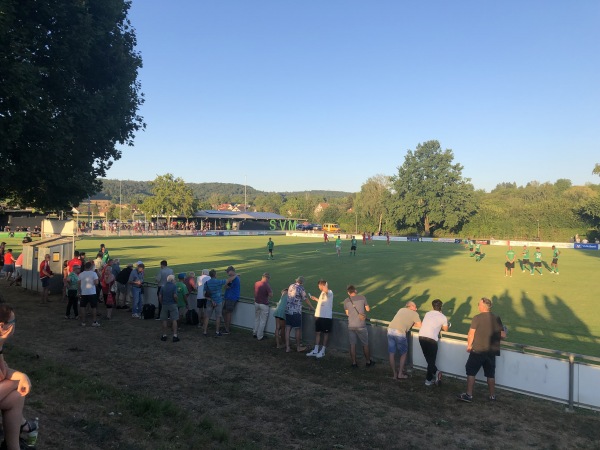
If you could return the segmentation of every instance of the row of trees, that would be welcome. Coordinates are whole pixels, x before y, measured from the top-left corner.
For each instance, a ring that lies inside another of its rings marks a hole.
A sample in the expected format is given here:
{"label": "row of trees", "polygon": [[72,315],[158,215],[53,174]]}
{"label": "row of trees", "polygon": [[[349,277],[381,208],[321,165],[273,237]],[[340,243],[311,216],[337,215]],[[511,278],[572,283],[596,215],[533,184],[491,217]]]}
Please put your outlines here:
{"label": "row of trees", "polygon": [[[500,184],[490,193],[475,189],[468,179],[462,177],[463,166],[454,162],[453,152],[448,149],[443,150],[438,141],[428,141],[407,152],[404,162],[394,176],[378,175],[369,178],[362,186],[360,192],[339,197],[328,197],[313,193],[294,194],[253,192],[250,210],[279,213],[285,217],[302,218],[314,222],[337,222],[348,231],[386,231],[405,234],[491,236],[499,238],[548,239],[564,239],[573,234],[586,234],[590,228],[597,228],[600,224],[600,185],[573,186],[569,179],[561,179],[552,184],[533,181],[522,187],[510,182]],[[189,216],[198,209],[215,209],[219,204],[236,200],[236,194],[229,198],[221,193],[204,191],[204,202],[198,198],[190,184],[167,173],[146,184],[151,195],[136,193],[140,200],[135,207],[148,215],[175,216]],[[325,209],[317,209],[318,203],[328,203]],[[600,174],[600,166],[593,169]]]}

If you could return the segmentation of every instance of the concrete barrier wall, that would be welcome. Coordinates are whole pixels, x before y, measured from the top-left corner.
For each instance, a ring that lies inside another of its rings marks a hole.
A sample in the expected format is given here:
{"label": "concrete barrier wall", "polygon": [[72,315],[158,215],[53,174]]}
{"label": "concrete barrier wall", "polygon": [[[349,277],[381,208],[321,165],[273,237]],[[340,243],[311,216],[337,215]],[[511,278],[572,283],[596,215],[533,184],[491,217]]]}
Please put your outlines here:
{"label": "concrete barrier wall", "polygon": [[[498,387],[567,404],[569,397],[569,361],[547,356],[522,353],[514,350],[502,349],[501,354],[497,359],[496,382]],[[600,366],[575,362],[574,397],[575,406],[600,409]],[[438,368],[447,375],[459,378],[465,378],[465,365],[468,355],[466,351],[466,335],[457,335],[453,333],[453,337],[444,336],[440,339],[437,363]],[[376,324],[368,324],[370,350],[373,358],[388,362],[387,342],[387,322],[380,322]],[[333,329],[329,339],[328,347],[348,352],[349,348],[346,318],[334,317]],[[241,328],[253,329],[254,324],[254,304],[246,301],[240,301],[232,317],[232,323]],[[418,331],[412,333],[409,350],[415,368],[426,370],[426,362],[419,344]],[[314,341],[314,317],[312,313],[303,312],[302,338],[304,342],[312,345]],[[275,329],[274,308],[271,308],[266,329],[267,333],[273,334]],[[486,381],[481,370],[477,377],[478,381]],[[362,352],[357,349],[357,357],[362,358]]]}

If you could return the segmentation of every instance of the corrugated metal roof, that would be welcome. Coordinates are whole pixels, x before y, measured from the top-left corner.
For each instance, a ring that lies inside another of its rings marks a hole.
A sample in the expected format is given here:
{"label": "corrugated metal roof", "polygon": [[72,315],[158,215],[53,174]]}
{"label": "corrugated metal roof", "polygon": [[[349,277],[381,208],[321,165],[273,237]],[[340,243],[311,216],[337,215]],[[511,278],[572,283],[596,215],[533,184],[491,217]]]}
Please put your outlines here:
{"label": "corrugated metal roof", "polygon": [[240,212],[216,210],[199,210],[192,215],[196,218],[218,219],[259,220],[286,219],[286,217],[274,213],[262,212]]}

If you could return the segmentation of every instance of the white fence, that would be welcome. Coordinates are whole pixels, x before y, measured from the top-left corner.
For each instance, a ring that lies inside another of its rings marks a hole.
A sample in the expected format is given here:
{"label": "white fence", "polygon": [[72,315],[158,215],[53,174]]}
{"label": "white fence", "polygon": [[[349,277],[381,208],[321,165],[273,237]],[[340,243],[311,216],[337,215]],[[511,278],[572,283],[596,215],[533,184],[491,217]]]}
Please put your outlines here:
{"label": "white fence", "polygon": [[[497,360],[496,375],[496,386],[505,389],[570,405],[600,410],[600,358],[578,356],[579,362],[545,355],[524,353],[528,349],[553,353],[554,351],[519,345],[517,350],[503,348]],[[459,378],[465,378],[466,348],[466,335],[445,332],[440,340],[437,361],[437,366],[444,374]],[[373,321],[368,324],[370,349],[373,357],[387,362],[387,321]],[[349,351],[346,317],[334,314],[334,323],[328,346],[338,350]],[[238,304],[232,316],[232,323],[239,328],[253,329],[254,324],[255,311],[254,304],[244,298]],[[409,352],[415,368],[426,369],[426,364],[418,340],[418,332],[413,332]],[[304,311],[302,332],[303,342],[314,343],[314,315]],[[155,287],[145,287],[145,302],[157,304]],[[275,329],[274,308],[271,308],[265,331],[273,335]],[[477,380],[486,381],[480,370]],[[585,363],[582,359],[587,359],[590,363]]]}

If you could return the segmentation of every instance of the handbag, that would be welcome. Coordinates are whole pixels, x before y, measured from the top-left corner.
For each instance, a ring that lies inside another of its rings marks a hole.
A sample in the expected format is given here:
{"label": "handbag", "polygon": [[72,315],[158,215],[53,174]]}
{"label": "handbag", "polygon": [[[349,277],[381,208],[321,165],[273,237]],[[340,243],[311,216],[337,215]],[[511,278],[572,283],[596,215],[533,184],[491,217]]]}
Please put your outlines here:
{"label": "handbag", "polygon": [[353,302],[351,297],[349,297],[349,299],[351,302],[353,307],[357,313],[359,318],[361,321],[365,321],[367,317],[366,314],[362,313],[359,312]]}

